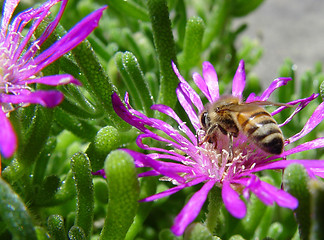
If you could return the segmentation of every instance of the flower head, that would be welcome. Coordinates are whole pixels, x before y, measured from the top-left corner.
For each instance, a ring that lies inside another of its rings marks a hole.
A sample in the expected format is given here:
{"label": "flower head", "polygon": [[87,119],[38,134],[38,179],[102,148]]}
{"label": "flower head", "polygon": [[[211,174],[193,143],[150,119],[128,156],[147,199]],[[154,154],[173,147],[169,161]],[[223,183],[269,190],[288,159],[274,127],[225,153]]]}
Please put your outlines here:
{"label": "flower head", "polygon": [[[268,205],[275,203],[282,207],[294,209],[298,206],[298,200],[286,192],[260,180],[254,173],[266,169],[283,169],[291,163],[299,163],[304,165],[311,176],[322,175],[320,169],[324,167],[324,161],[296,160],[280,160],[294,153],[324,146],[324,137],[300,145],[277,155],[269,154],[258,147],[244,134],[240,133],[233,138],[232,149],[229,148],[229,137],[221,131],[213,141],[206,141],[201,144],[200,139],[205,136],[206,132],[202,131],[199,121],[199,114],[205,109],[200,97],[183,78],[173,63],[173,68],[180,81],[179,85],[176,90],[179,102],[186,112],[195,131],[193,133],[186,123],[182,121],[170,107],[162,105],[153,105],[152,109],[165,114],[176,121],[178,129],[161,120],[148,117],[132,108],[129,104],[128,94],[125,98],[126,107],[116,94],[112,95],[113,106],[117,114],[124,120],[142,132],[137,139],[137,146],[151,153],[145,154],[124,148],[134,159],[137,167],[149,167],[153,169],[139,174],[139,177],[163,175],[162,180],[168,180],[176,186],[165,191],[146,198],[140,201],[152,201],[175,193],[185,188],[202,183],[201,189],[194,194],[176,218],[171,229],[175,235],[182,235],[187,226],[197,217],[211,189],[215,185],[222,188],[222,198],[226,208],[234,217],[243,218],[246,213],[246,204],[240,197],[241,193],[248,200],[250,193],[254,193],[261,201]],[[213,67],[209,62],[204,62],[203,67],[203,78],[197,73],[193,73],[193,80],[211,104],[220,98],[216,73]],[[295,141],[311,131],[324,117],[323,111],[324,105],[323,102],[315,111],[306,124],[303,130],[285,141],[285,145]],[[244,61],[241,61],[233,80],[232,91],[232,96],[242,100],[242,95],[245,85]],[[250,94],[246,100],[247,103],[254,102],[267,101],[272,92],[279,87],[286,84],[291,78],[279,78],[274,80],[261,96]],[[291,105],[298,105],[290,117],[283,124],[288,123],[288,121],[318,95],[314,94],[307,98],[294,101],[281,106],[270,114],[274,115]],[[144,138],[150,138],[165,146],[159,147],[143,143]]]}
{"label": "flower head", "polygon": [[[13,105],[24,106],[31,104],[40,104],[46,107],[55,107],[62,101],[64,96],[61,92],[54,90],[45,91],[43,90],[35,90],[29,85],[36,83],[54,86],[71,83],[79,85],[82,84],[72,76],[68,74],[55,75],[51,76],[43,76],[41,71],[47,66],[75,47],[85,39],[96,27],[105,7],[94,12],[88,16],[79,23],[64,36],[47,49],[41,52],[39,51],[42,45],[45,41],[52,33],[60,20],[66,6],[68,0],[50,0],[43,4],[37,8],[32,8],[20,13],[13,19],[12,18],[14,11],[19,3],[19,0],[6,0],[4,4],[0,27],[0,124],[1,128],[0,135],[0,151],[6,157],[10,157],[15,151],[17,145],[17,141],[12,127],[6,115],[11,111],[15,109]],[[50,23],[39,37],[35,39],[34,33],[41,23],[50,13],[50,9],[59,2],[62,2],[60,9],[54,20]],[[29,22],[31,24],[25,35],[22,34]]]}

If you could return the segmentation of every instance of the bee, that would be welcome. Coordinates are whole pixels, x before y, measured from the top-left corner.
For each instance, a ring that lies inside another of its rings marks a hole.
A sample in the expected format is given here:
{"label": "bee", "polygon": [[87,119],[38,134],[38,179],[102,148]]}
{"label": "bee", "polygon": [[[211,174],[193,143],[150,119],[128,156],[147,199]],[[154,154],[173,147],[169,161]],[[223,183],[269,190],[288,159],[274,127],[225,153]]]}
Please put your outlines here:
{"label": "bee", "polygon": [[229,137],[229,145],[230,153],[233,157],[233,138],[237,138],[240,132],[244,134],[248,139],[250,141],[264,151],[271,154],[279,154],[283,152],[284,144],[284,137],[277,123],[271,115],[271,114],[264,109],[261,105],[272,105],[281,106],[287,104],[277,104],[266,101],[258,101],[247,103],[241,102],[239,98],[231,96],[225,96],[213,103],[206,106],[205,110],[201,113],[199,117],[201,128],[205,131],[205,135],[200,145],[207,141],[213,143],[217,146],[217,136],[221,133]]}

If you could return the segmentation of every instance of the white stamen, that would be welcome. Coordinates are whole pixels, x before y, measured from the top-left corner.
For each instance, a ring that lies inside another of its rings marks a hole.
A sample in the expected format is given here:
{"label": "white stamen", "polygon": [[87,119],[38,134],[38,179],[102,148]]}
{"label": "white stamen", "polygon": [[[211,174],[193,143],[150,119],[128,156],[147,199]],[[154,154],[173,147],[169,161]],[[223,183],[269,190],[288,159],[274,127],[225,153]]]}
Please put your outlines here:
{"label": "white stamen", "polygon": [[255,167],[256,163],[253,163],[251,167],[250,166],[250,170],[251,170]]}

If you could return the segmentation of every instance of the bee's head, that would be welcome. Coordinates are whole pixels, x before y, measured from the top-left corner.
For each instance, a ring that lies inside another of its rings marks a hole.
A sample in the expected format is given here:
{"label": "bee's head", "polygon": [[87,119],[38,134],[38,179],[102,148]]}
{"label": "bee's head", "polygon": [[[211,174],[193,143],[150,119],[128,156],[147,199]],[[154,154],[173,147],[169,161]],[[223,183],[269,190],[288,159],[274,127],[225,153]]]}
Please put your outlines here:
{"label": "bee's head", "polygon": [[200,123],[202,129],[206,131],[209,128],[210,124],[210,116],[209,118],[208,113],[205,109],[200,115],[199,119]]}

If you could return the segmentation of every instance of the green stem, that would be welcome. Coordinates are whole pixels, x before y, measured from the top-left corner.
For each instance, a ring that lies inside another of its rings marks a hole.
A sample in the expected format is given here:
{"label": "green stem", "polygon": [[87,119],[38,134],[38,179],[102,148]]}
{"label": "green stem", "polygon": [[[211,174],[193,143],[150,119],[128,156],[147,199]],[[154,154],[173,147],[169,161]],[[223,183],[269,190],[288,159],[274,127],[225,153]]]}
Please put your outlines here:
{"label": "green stem", "polygon": [[188,21],[186,27],[185,38],[183,50],[180,56],[179,57],[179,62],[180,66],[187,70],[188,70],[192,67],[200,60],[202,45],[202,40],[205,28],[205,26],[203,20],[199,17],[191,17]]}
{"label": "green stem", "polygon": [[[133,223],[129,229],[125,238],[125,240],[130,240],[135,239],[136,235],[139,233],[143,226],[143,224],[150,212],[153,202],[144,202],[140,203],[138,211],[134,219]],[[141,186],[140,199],[150,196],[156,193],[157,181],[156,177],[145,177],[147,178],[143,178],[141,182]]]}
{"label": "green stem", "polygon": [[8,229],[12,234],[14,239],[22,239],[35,240],[37,239],[35,230],[32,221],[32,219],[28,212],[26,207],[23,202],[20,198],[1,177],[0,180],[0,213],[1,219],[5,222]]}
{"label": "green stem", "polygon": [[110,121],[112,121],[116,127],[124,130],[129,129],[129,125],[125,123],[122,119],[120,119],[114,111],[111,100],[111,95],[115,92],[119,92],[112,83],[99,61],[97,57],[93,51],[88,41],[84,41],[76,48],[72,52],[78,64],[82,70],[87,79],[87,81],[91,88],[92,92],[97,99],[98,100],[98,104],[102,105]]}
{"label": "green stem", "polygon": [[62,216],[58,215],[52,215],[48,218],[47,222],[48,228],[52,239],[57,240],[66,240],[67,238],[64,225],[64,220]]}
{"label": "green stem", "polygon": [[107,179],[109,194],[109,200],[106,219],[105,222],[104,227],[100,235],[100,240],[110,239],[119,240],[124,240],[127,232],[132,223],[138,207],[139,188],[136,171],[132,157],[123,151],[117,150],[109,154],[105,162],[105,171]]}
{"label": "green stem", "polygon": [[215,186],[214,186],[209,193],[208,198],[209,202],[208,207],[208,212],[206,221],[206,225],[208,229],[211,233],[214,233],[216,229],[217,229],[220,222],[220,210],[223,205],[221,194],[221,189]]}
{"label": "green stem", "polygon": [[285,170],[283,177],[283,181],[285,190],[298,199],[298,207],[295,211],[295,215],[298,225],[301,240],[305,240],[309,239],[311,223],[310,219],[311,213],[310,209],[311,203],[311,198],[310,193],[308,187],[308,179],[309,181],[308,175],[305,169],[302,165],[296,164],[290,164]]}
{"label": "green stem", "polygon": [[75,225],[81,228],[84,232],[87,239],[90,239],[90,235],[92,227],[93,220],[94,200],[94,196],[92,178],[90,162],[86,155],[82,153],[77,153],[72,157],[71,162],[71,167],[74,178],[77,191],[77,207]]}
{"label": "green stem", "polygon": [[149,108],[153,105],[153,98],[149,89],[147,82],[145,81],[143,73],[135,56],[130,52],[125,52],[122,59],[123,65],[129,75],[131,80],[132,80],[139,97],[140,97],[141,104],[145,114],[149,117],[153,115],[153,111]]}
{"label": "green stem", "polygon": [[160,72],[160,89],[158,102],[169,106],[174,108],[176,101],[176,95],[175,90],[179,81],[173,71],[171,64],[172,61],[177,63],[174,38],[172,34],[171,23],[169,17],[169,13],[166,0],[148,0],[147,3],[149,11],[150,18],[152,23],[152,27],[155,47],[156,49],[159,62]]}

